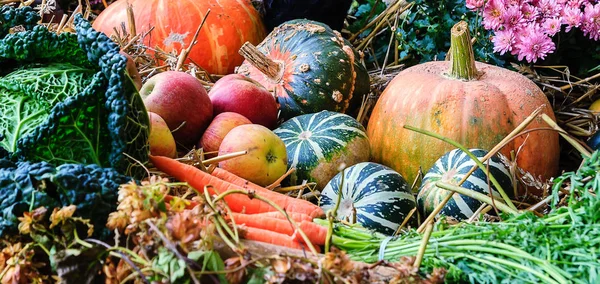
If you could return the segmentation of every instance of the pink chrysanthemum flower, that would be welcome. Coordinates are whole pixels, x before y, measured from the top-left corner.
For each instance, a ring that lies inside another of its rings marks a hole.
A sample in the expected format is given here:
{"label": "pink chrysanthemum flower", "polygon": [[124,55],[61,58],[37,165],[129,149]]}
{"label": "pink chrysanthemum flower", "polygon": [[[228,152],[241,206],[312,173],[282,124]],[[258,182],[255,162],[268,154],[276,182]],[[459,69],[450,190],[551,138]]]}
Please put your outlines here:
{"label": "pink chrysanthemum flower", "polygon": [[528,0],[505,0],[505,7],[516,6],[520,6],[530,1]]}
{"label": "pink chrysanthemum flower", "polygon": [[566,27],[565,31],[568,32],[573,28],[579,27],[581,23],[583,14],[579,7],[572,7],[566,6],[561,13],[562,23],[566,25]]}
{"label": "pink chrysanthemum flower", "polygon": [[497,29],[502,24],[503,16],[505,12],[505,6],[503,0],[488,0],[488,1],[484,8],[483,13],[483,24],[486,29]]}
{"label": "pink chrysanthemum flower", "polygon": [[556,33],[560,32],[561,26],[561,22],[560,18],[556,17],[552,18],[549,18],[544,20],[542,23],[543,32],[548,35],[553,37]]}
{"label": "pink chrysanthemum flower", "polygon": [[555,49],[555,45],[551,38],[544,34],[541,28],[538,25],[532,24],[524,27],[523,32],[515,45],[515,47],[518,51],[517,57],[520,61],[524,59],[528,62],[535,62],[539,59],[544,59],[548,53],[552,53]]}
{"label": "pink chrysanthemum flower", "polygon": [[471,10],[478,10],[482,8],[484,6],[485,0],[466,0],[466,7]]}
{"label": "pink chrysanthemum flower", "polygon": [[505,12],[503,15],[503,23],[502,25],[505,29],[510,30],[514,29],[514,28],[520,24],[523,18],[521,12],[520,7],[516,6],[510,6]]}
{"label": "pink chrysanthemum flower", "polygon": [[585,7],[582,19],[581,29],[584,33],[584,35],[588,36],[590,39],[597,40],[600,38],[600,4],[591,5],[589,2]]}
{"label": "pink chrysanthemum flower", "polygon": [[584,4],[589,2],[587,1],[589,0],[568,0],[565,5],[565,8],[568,8],[566,7],[581,9]]}
{"label": "pink chrysanthemum flower", "polygon": [[502,30],[495,32],[495,33],[492,39],[492,41],[494,45],[494,52],[498,52],[501,56],[502,55],[509,51],[512,51],[513,47],[515,43],[515,38],[514,34],[512,30]]}
{"label": "pink chrysanthemum flower", "polygon": [[559,16],[563,6],[562,5],[558,5],[557,0],[540,0],[537,5],[538,9],[539,9],[541,14],[544,18],[548,18],[557,17]]}
{"label": "pink chrysanthemum flower", "polygon": [[540,13],[539,9],[535,6],[527,3],[521,6],[521,13],[524,20],[529,21],[536,21]]}

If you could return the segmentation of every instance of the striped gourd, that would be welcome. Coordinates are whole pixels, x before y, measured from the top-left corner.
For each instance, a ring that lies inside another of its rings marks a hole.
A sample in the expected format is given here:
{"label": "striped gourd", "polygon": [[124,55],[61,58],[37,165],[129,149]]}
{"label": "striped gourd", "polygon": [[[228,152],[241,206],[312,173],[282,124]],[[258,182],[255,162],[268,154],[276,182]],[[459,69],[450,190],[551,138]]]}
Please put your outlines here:
{"label": "striped gourd", "polygon": [[370,153],[370,145],[363,126],[351,116],[340,113],[328,111],[297,116],[283,123],[279,128],[275,129],[274,133],[282,139],[286,146],[289,168],[296,168],[295,172],[291,174],[287,182],[291,185],[301,184],[304,180],[317,183],[317,188],[321,189],[338,173],[338,169],[341,164],[351,166],[360,162],[368,161]]}
{"label": "striped gourd", "polygon": [[[390,168],[376,163],[368,162],[362,162],[344,170],[343,186],[341,188],[341,200],[337,212],[338,219],[359,223],[364,227],[388,235],[392,235],[407,216],[416,206],[414,195],[410,191],[410,187],[402,176]],[[326,212],[335,208],[342,180],[342,173],[339,173],[329,182],[322,192],[319,205]]]}
{"label": "striped gourd", "polygon": [[[442,181],[457,185],[470,170],[476,164],[466,153],[459,149],[455,149],[443,155],[424,176],[422,183],[417,196],[418,207],[423,216],[427,216],[452,192],[435,186],[435,182]],[[445,206],[439,214],[459,220],[469,219],[482,204],[482,202],[460,194],[455,194]],[[512,195],[512,179],[507,166],[497,154],[490,159],[489,164],[489,168],[490,172],[510,197]],[[461,186],[489,196],[489,188],[488,184],[494,188],[484,172],[478,167],[466,180]],[[469,151],[481,160],[488,152],[481,149],[470,149]],[[498,192],[493,189],[493,195],[499,198],[501,198]],[[487,166],[488,162],[483,163]]]}

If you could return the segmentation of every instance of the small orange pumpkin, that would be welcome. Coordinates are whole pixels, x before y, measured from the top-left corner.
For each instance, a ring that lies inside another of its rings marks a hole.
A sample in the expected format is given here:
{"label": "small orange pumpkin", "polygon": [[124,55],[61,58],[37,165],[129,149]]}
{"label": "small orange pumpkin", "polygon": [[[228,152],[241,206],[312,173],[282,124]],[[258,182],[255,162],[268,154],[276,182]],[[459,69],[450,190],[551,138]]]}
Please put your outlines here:
{"label": "small orange pumpkin", "polygon": [[[475,61],[466,22],[460,22],[452,28],[451,61],[428,62],[405,69],[392,80],[381,95],[372,112],[367,129],[367,134],[371,143],[372,161],[389,166],[403,175],[409,183],[413,182],[420,168],[424,173],[445,153],[455,148],[446,142],[403,128],[407,125],[433,132],[457,141],[469,148],[477,148],[489,150],[499,142],[537,108],[544,105],[543,112],[555,120],[551,105],[543,92],[531,81],[521,74],[502,68]],[[548,179],[558,172],[559,152],[558,134],[553,131],[542,130],[530,132],[515,139],[500,151],[509,158],[511,151],[518,152],[517,165],[537,178]],[[549,127],[540,119],[536,119],[526,129]],[[541,195],[540,191],[530,188],[535,195]]]}
{"label": "small orange pumpkin", "polygon": [[242,63],[243,57],[237,53],[241,46],[247,41],[257,45],[266,37],[266,30],[259,14],[249,0],[118,0],[102,11],[93,24],[94,28],[110,36],[114,33],[114,29],[121,32],[121,23],[127,24],[127,2],[132,6],[137,34],[146,32],[154,28],[144,39],[144,44],[152,48],[157,47],[167,52],[176,50],[178,55],[183,49],[188,47],[205,14],[210,8],[210,13],[200,32],[196,43],[187,58],[210,73],[223,75],[233,73],[235,67]]}

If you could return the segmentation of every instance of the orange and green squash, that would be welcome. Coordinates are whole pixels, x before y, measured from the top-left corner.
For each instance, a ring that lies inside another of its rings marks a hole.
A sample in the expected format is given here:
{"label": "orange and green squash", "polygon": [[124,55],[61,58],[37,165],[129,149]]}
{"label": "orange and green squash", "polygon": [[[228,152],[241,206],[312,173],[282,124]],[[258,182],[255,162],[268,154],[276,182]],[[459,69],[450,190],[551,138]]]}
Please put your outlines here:
{"label": "orange and green squash", "polygon": [[303,19],[298,19],[285,22],[273,31],[256,47],[249,45],[244,45],[240,51],[246,59],[236,72],[256,80],[275,94],[280,105],[280,119],[284,121],[302,114],[315,113],[325,110],[343,113],[352,113],[360,107],[362,96],[369,92],[370,80],[366,68],[361,64],[362,54],[353,48],[349,41],[343,38],[341,34],[322,23]]}
{"label": "orange and green squash", "polygon": [[[372,160],[390,167],[402,174],[409,183],[413,182],[419,171],[427,172],[439,157],[453,149],[452,145],[438,139],[414,132],[403,127],[406,125],[430,131],[455,140],[469,148],[491,149],[536,109],[543,106],[542,112],[555,119],[551,105],[544,93],[534,83],[524,76],[509,70],[475,61],[468,29],[466,22],[461,22],[453,27],[451,40],[450,61],[439,61],[420,64],[403,70],[388,85],[374,107],[367,128],[367,135],[371,143]],[[518,166],[535,177],[544,180],[553,176],[558,172],[559,152],[558,133],[546,129],[529,132],[516,138],[502,148],[501,153],[510,158],[513,151],[516,155]],[[549,127],[538,117],[525,130]],[[534,187],[523,186],[522,191],[527,189],[533,194],[538,195],[542,192]]]}

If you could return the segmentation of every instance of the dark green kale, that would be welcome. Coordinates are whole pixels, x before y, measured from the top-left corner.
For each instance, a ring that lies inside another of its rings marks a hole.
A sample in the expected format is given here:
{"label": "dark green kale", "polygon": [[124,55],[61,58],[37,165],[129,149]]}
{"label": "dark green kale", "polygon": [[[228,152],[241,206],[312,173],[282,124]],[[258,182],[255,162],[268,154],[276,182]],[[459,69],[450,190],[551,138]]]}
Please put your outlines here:
{"label": "dark green kale", "polygon": [[28,212],[41,206],[51,209],[58,207],[73,205],[77,206],[76,215],[90,220],[94,227],[94,237],[105,239],[110,233],[105,227],[106,221],[110,212],[116,211],[118,189],[119,185],[129,182],[131,178],[118,173],[114,169],[104,168],[94,164],[85,165],[81,164],[62,164],[56,167],[46,162],[15,162],[0,158],[0,236],[17,233],[18,217],[22,217],[24,212]]}
{"label": "dark green kale", "polygon": [[10,6],[2,6],[0,9],[0,38],[3,38],[9,32],[11,27],[15,27],[20,25],[29,30],[36,26],[40,18],[39,14],[35,11],[29,6],[26,6],[21,9],[15,9]]}

